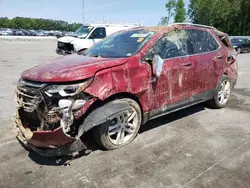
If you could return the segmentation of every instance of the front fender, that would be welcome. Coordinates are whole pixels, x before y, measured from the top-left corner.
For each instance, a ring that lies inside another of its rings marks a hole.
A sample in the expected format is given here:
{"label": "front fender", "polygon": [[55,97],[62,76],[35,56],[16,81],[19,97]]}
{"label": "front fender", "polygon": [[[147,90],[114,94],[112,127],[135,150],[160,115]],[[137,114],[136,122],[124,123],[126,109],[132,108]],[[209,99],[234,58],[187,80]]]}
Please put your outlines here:
{"label": "front fender", "polygon": [[125,110],[127,110],[131,108],[129,104],[123,103],[118,103],[116,104],[112,103],[107,103],[93,111],[86,117],[83,123],[83,124],[80,125],[78,132],[78,138],[85,132],[86,132],[94,127],[104,123],[108,121],[112,120],[115,115]]}

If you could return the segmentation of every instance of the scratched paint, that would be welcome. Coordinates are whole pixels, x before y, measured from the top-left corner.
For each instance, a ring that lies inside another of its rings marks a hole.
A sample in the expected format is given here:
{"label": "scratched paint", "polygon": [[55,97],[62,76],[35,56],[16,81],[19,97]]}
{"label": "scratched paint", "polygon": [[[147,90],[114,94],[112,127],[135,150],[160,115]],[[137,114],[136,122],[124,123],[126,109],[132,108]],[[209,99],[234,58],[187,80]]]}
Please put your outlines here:
{"label": "scratched paint", "polygon": [[[26,80],[50,83],[58,83],[69,84],[73,81],[83,81],[89,78],[93,78],[92,83],[80,95],[70,98],[73,102],[78,98],[87,100],[84,106],[76,111],[72,112],[73,116],[73,121],[69,121],[69,125],[71,130],[67,135],[74,137],[77,133],[79,125],[78,121],[89,111],[96,102],[104,103],[111,98],[115,98],[116,96],[123,97],[133,96],[141,107],[142,113],[147,113],[159,109],[163,111],[167,109],[166,105],[174,103],[211,89],[214,89],[223,73],[227,74],[234,82],[237,78],[237,63],[231,59],[229,63],[226,59],[218,60],[217,56],[224,54],[227,58],[234,50],[224,47],[218,36],[227,35],[212,28],[211,29],[187,25],[172,25],[165,27],[150,27],[145,29],[156,33],[142,48],[136,55],[130,57],[118,58],[101,58],[87,57],[79,55],[71,55],[51,60],[47,62],[23,72],[22,78]],[[205,53],[197,55],[190,54],[182,57],[168,58],[164,59],[164,63],[162,72],[159,78],[154,77],[152,68],[156,65],[152,65],[145,61],[144,57],[154,48],[158,40],[162,38],[164,34],[168,34],[168,40],[177,46],[177,48],[183,53],[180,38],[187,39],[188,33],[182,29],[196,29],[210,33],[217,40],[221,47],[219,50],[209,53]],[[40,124],[35,127],[41,132],[36,132],[38,138],[42,140],[46,137],[41,138],[41,135],[51,134],[52,129],[59,128],[61,119],[64,119],[59,109],[56,116],[48,112],[54,112],[58,107],[58,103],[49,104],[43,97],[43,101],[37,110],[38,114],[34,113],[32,116],[38,116]],[[20,108],[19,113],[22,117],[24,122],[30,120],[29,115],[20,113]],[[57,138],[50,137],[52,143],[56,145]],[[62,139],[68,138],[62,136],[61,131],[60,135]],[[34,118],[32,123],[38,123]],[[51,114],[49,121],[45,121]],[[50,126],[54,122],[57,126]],[[86,94],[92,97],[86,98]],[[87,181],[84,177],[81,181]],[[186,65],[190,62],[191,66]]]}

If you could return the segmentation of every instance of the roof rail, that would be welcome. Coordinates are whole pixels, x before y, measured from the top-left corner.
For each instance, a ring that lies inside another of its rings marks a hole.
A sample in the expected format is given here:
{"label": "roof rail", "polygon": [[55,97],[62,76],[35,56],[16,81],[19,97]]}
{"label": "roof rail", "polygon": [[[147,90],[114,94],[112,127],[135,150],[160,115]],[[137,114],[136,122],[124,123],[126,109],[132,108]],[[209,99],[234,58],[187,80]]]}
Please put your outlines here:
{"label": "roof rail", "polygon": [[100,20],[99,22],[97,21],[98,22],[91,21],[90,25],[98,25],[113,26],[124,26],[122,27],[126,26],[131,27],[138,26],[142,26],[143,24],[144,23],[139,24],[141,23],[128,23],[127,21],[125,22],[120,22],[104,21],[101,22]]}
{"label": "roof rail", "polygon": [[216,29],[214,28],[216,27],[204,25],[199,24],[187,23],[174,23],[169,25],[181,25],[194,26],[206,28],[212,29]]}

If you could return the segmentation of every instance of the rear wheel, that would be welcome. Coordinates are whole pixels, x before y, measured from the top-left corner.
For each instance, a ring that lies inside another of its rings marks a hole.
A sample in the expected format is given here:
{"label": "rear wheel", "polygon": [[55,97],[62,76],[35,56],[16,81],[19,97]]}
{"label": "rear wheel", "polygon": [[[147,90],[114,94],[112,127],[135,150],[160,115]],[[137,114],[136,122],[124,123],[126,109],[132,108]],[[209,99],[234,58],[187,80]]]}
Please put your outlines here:
{"label": "rear wheel", "polygon": [[231,90],[232,86],[230,79],[225,75],[223,75],[215,91],[215,93],[213,99],[209,101],[211,107],[216,108],[221,108],[225,107],[228,101],[231,94]]}
{"label": "rear wheel", "polygon": [[100,146],[104,148],[109,150],[118,148],[128,144],[133,141],[136,136],[137,136],[141,123],[141,111],[139,105],[134,100],[125,98],[127,99],[119,99],[109,102],[112,103],[125,103],[129,104],[130,108],[121,112],[110,117],[111,120],[103,124],[96,127],[95,128],[93,132],[94,134],[95,139]]}

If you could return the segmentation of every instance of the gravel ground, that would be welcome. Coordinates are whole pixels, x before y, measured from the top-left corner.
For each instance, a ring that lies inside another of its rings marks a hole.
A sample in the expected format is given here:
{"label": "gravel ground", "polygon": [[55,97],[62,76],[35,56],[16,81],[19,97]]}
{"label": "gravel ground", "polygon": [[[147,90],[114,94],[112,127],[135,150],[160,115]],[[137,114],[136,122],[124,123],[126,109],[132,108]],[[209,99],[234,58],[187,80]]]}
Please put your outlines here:
{"label": "gravel ground", "polygon": [[228,105],[225,109],[219,110],[206,109],[203,105],[198,105],[151,121],[141,128],[139,136],[129,146],[113,151],[103,151],[93,144],[94,151],[89,155],[80,157],[71,161],[69,166],[59,164],[53,159],[43,158],[33,152],[26,151],[15,139],[11,129],[11,116],[15,110],[13,99],[15,85],[22,71],[30,67],[41,63],[45,60],[57,57],[55,53],[56,40],[6,40],[0,39],[1,46],[0,51],[0,102],[1,106],[0,113],[0,188],[17,187],[21,188],[34,187],[38,188],[49,187],[105,187],[158,187],[179,187],[202,188],[211,187],[225,188],[232,187],[243,188],[250,187],[250,88],[249,76],[250,67],[250,54],[241,54],[239,58],[239,78]]}

